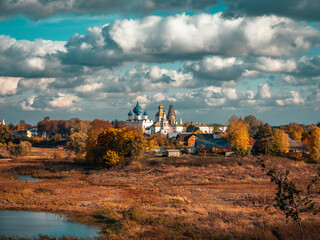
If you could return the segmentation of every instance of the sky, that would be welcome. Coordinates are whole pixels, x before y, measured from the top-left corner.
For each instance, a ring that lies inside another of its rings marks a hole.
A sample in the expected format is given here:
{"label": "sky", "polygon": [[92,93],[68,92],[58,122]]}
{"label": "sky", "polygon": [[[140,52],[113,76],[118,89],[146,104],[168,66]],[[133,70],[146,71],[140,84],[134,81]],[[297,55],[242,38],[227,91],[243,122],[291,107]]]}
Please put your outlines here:
{"label": "sky", "polygon": [[110,120],[126,120],[128,111],[133,108],[137,100],[153,120],[160,102],[166,110],[173,103],[178,118],[187,121],[206,123],[225,123],[233,115],[244,117],[251,114],[274,126],[294,122],[309,124],[320,122],[320,0],[170,0],[90,0],[0,0],[0,117],[15,124],[22,120],[35,124],[48,115],[52,119],[68,119],[76,117],[85,120],[101,119]]}

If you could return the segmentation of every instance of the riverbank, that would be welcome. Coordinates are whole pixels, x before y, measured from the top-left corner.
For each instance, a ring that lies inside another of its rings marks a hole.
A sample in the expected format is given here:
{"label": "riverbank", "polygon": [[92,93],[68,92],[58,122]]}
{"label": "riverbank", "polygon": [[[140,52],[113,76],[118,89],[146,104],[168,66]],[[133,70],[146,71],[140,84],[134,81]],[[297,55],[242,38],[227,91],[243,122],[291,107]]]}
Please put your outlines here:
{"label": "riverbank", "polygon": [[[271,202],[275,195],[275,186],[261,169],[254,158],[236,158],[189,156],[178,158],[167,158],[151,156],[146,156],[136,161],[130,161],[111,169],[98,169],[84,162],[77,162],[62,149],[32,148],[30,156],[10,161],[0,161],[0,209],[10,209],[19,210],[53,212],[67,215],[72,220],[102,228],[104,238],[121,239],[133,238],[138,239],[163,239],[167,238],[180,239],[242,239],[292,239],[300,234],[297,225],[290,222],[287,224],[283,215],[278,212],[271,215],[273,208],[265,209]],[[275,157],[265,158],[266,167],[275,167],[280,170],[289,170],[291,179],[301,187],[306,185],[315,174],[319,164],[308,164],[284,158]],[[307,228],[309,239],[315,239],[320,235],[320,215],[303,214],[302,218]],[[31,182],[15,181],[19,175],[30,175],[43,180],[38,182]],[[1,146],[0,153],[7,160],[6,151]],[[58,158],[56,150],[60,152]],[[320,202],[319,198],[315,201]]]}

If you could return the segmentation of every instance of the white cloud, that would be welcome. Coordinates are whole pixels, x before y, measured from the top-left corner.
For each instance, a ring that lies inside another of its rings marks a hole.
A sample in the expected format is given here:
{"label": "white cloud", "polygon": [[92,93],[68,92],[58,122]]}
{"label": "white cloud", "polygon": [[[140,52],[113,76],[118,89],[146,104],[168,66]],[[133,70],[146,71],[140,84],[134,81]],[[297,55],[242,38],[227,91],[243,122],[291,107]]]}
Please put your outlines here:
{"label": "white cloud", "polygon": [[277,105],[281,106],[292,105],[300,105],[305,103],[305,101],[297,91],[291,91],[291,97],[286,98],[282,100],[280,99],[276,100]]}
{"label": "white cloud", "polygon": [[267,99],[271,98],[272,94],[271,95],[270,85],[269,87],[268,83],[264,83],[266,84],[259,84],[259,94],[262,99]]}
{"label": "white cloud", "polygon": [[75,103],[80,101],[80,98],[74,95],[70,94],[58,93],[58,97],[55,98],[51,101],[49,103],[50,106],[58,108],[68,108],[76,110],[73,106]]}
{"label": "white cloud", "polygon": [[76,87],[75,90],[77,92],[84,93],[93,92],[103,87],[103,84],[101,83],[94,83],[90,84],[87,84]]}
{"label": "white cloud", "polygon": [[19,81],[21,78],[9,77],[0,77],[0,95],[12,95],[16,94],[17,90],[17,86]]}
{"label": "white cloud", "polygon": [[276,59],[268,57],[258,57],[255,66],[255,68],[258,70],[269,73],[289,72],[293,72],[297,69],[296,62],[292,59],[288,60]]}

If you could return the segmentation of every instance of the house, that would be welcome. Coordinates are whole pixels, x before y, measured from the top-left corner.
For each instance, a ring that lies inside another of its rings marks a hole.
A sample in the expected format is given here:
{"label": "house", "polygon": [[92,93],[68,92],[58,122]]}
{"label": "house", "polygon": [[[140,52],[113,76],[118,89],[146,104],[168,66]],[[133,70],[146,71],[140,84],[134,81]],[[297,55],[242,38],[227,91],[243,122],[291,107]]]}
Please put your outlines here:
{"label": "house", "polygon": [[304,153],[308,151],[307,146],[308,145],[304,144],[301,142],[297,140],[289,140],[289,152]]}
{"label": "house", "polygon": [[165,153],[166,156],[169,157],[180,157],[181,155],[181,151],[178,149],[167,149]]}
{"label": "house", "polygon": [[212,134],[192,134],[192,133],[187,134],[189,133],[185,134],[179,134],[177,135],[177,139],[181,145],[182,144],[185,145],[189,147],[195,147],[195,143],[196,139],[213,139],[214,137],[214,135]]}
{"label": "house", "polygon": [[204,147],[206,150],[212,153],[225,153],[229,152],[231,147],[227,139],[223,138],[216,139],[214,138],[210,138],[206,139],[197,139],[196,142],[196,147],[199,151],[199,149]]}
{"label": "house", "polygon": [[189,147],[194,147],[195,145],[196,138],[197,138],[195,134],[179,134],[177,135],[177,139],[179,143],[179,144],[188,146]]}
{"label": "house", "polygon": [[30,131],[26,130],[21,130],[23,131],[17,131],[13,132],[13,137],[18,138],[30,138],[32,137],[32,133]]}

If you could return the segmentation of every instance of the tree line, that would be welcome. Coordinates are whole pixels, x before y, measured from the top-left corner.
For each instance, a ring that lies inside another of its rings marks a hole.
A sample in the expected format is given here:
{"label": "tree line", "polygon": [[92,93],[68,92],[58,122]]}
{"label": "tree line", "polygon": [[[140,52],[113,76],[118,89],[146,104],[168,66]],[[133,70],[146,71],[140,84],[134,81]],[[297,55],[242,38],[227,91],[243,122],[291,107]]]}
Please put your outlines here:
{"label": "tree line", "polygon": [[[296,123],[292,123],[287,126],[281,126],[278,128],[273,128],[267,123],[265,123],[252,115],[246,116],[243,120],[233,115],[228,121],[226,137],[230,143],[232,149],[236,151],[237,154],[242,155],[258,154],[269,155],[285,155],[289,150],[289,137],[294,140],[300,141],[307,145],[311,158],[315,161],[319,161],[320,155],[320,128],[316,125],[302,126]],[[248,148],[250,139],[253,139],[255,142],[253,146],[252,153]]]}

